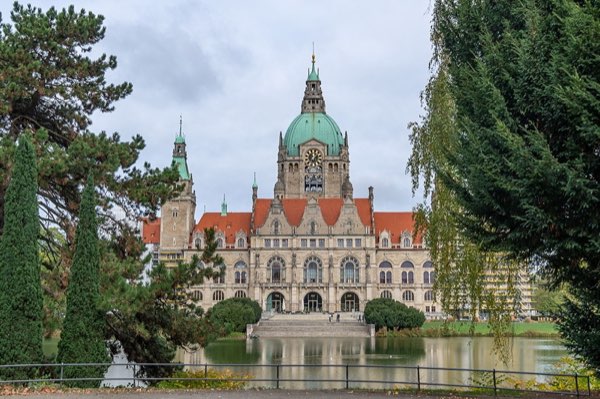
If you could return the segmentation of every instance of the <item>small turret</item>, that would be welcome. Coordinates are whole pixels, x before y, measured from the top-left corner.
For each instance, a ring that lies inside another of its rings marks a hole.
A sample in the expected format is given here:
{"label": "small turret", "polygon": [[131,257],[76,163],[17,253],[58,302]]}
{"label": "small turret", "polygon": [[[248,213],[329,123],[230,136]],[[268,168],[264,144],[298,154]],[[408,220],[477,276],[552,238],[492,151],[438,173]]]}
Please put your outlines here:
{"label": "small turret", "polygon": [[309,72],[307,77],[306,86],[301,108],[301,113],[325,113],[325,104],[321,88],[321,83],[318,70],[315,70],[315,55],[313,51],[312,60],[312,68]]}
{"label": "small turret", "polygon": [[350,199],[350,201],[353,197],[353,187],[349,179],[349,175],[346,175],[345,179],[342,185],[342,197],[345,199]]}
{"label": "small turret", "polygon": [[225,197],[225,195],[224,193],[223,200],[223,201],[221,205],[221,216],[227,216],[227,205]]}
{"label": "small turret", "polygon": [[284,199],[283,198],[285,192],[285,188],[284,183],[280,180],[282,179],[278,179],[274,187],[274,198],[278,200]]}

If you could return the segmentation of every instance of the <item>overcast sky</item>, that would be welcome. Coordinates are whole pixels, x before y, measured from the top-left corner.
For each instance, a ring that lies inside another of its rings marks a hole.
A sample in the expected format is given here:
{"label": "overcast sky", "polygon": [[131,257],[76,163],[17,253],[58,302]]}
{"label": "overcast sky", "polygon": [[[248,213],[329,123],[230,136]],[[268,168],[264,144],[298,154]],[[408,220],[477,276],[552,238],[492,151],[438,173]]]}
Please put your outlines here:
{"label": "overcast sky", "polygon": [[[352,1],[348,0],[196,1],[189,0],[155,1],[106,0],[100,1],[50,1],[30,0],[31,4],[47,9],[53,5],[60,8],[70,4],[105,16],[106,38],[96,46],[100,51],[117,56],[118,67],[107,76],[109,81],[119,83],[126,80],[133,83],[133,94],[116,104],[114,113],[94,115],[93,130],[118,131],[124,139],[141,133],[147,146],[140,158],[162,168],[170,164],[173,143],[182,114],[188,153],[188,164],[194,180],[197,202],[197,218],[203,210],[218,211],[225,193],[229,211],[249,211],[251,207],[251,188],[254,171],[259,185],[259,197],[272,197],[276,174],[278,136],[299,113],[314,41],[327,112],[349,136],[350,156],[350,175],[355,197],[367,197],[369,186],[374,186],[376,211],[409,211],[421,198],[411,196],[410,178],[405,172],[410,149],[407,124],[418,119],[422,112],[419,96],[427,81],[431,46],[429,42],[430,12],[428,0]],[[6,23],[12,1],[2,1],[0,10]]]}

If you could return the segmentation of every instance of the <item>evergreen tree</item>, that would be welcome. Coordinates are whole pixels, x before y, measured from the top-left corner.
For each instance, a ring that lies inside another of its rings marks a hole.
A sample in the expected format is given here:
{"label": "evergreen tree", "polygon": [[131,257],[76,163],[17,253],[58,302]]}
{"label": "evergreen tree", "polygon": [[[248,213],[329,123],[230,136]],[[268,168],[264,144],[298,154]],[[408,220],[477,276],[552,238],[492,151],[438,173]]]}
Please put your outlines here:
{"label": "evergreen tree", "polygon": [[[10,364],[39,363],[43,360],[42,349],[42,299],[38,245],[39,222],[37,200],[37,170],[34,149],[28,136],[23,135],[19,140],[14,167],[6,193],[4,214],[5,226],[0,242],[0,364]],[[0,379],[23,379],[35,377],[35,370],[23,368],[21,369],[0,369]]]}
{"label": "evergreen tree", "polygon": [[[56,310],[46,314],[59,314],[64,312],[64,292],[73,252],[75,224],[79,210],[81,187],[85,185],[87,175],[91,170],[98,188],[97,207],[100,231],[107,236],[129,234],[128,223],[133,224],[143,212],[155,212],[162,202],[178,191],[177,182],[178,174],[175,168],[156,169],[145,163],[142,168],[135,166],[145,145],[142,137],[138,135],[124,142],[118,133],[93,132],[91,115],[97,112],[111,112],[115,103],[132,93],[132,85],[126,82],[114,84],[107,80],[106,74],[117,67],[116,56],[98,53],[94,46],[106,36],[103,16],[70,7],[60,10],[51,7],[45,10],[15,2],[8,21],[0,21],[0,235],[4,224],[5,191],[8,180],[7,172],[12,168],[16,143],[21,135],[28,130],[33,132],[33,141],[38,159],[38,200],[42,229],[44,278],[53,280],[45,283],[48,305]],[[116,217],[111,210],[117,208],[125,212],[126,218]],[[126,245],[129,239],[117,241]],[[121,252],[127,252],[127,248],[117,248]]]}
{"label": "evergreen tree", "polygon": [[[108,363],[110,359],[104,339],[104,315],[99,306],[100,256],[98,245],[98,239],[95,204],[95,190],[93,180],[90,175],[82,196],[81,208],[75,242],[76,247],[67,290],[67,299],[66,313],[58,349],[58,361],[64,363]],[[65,378],[99,378],[93,381],[75,381],[68,384],[79,387],[98,387],[107,367],[70,366],[65,368],[64,373]]]}
{"label": "evergreen tree", "polygon": [[[435,183],[430,210],[432,214],[446,214],[449,218],[428,221],[442,225],[449,220],[460,236],[482,253],[501,254],[526,264],[534,265],[554,288],[568,283],[574,289],[568,299],[562,330],[568,345],[591,366],[600,371],[600,352],[577,350],[600,340],[600,330],[588,327],[600,325],[597,311],[588,312],[589,321],[584,323],[577,310],[600,308],[598,289],[600,270],[600,161],[598,146],[600,139],[600,7],[597,1],[551,0],[435,0],[431,40],[434,44],[433,76],[426,92],[428,114],[413,133],[417,157],[412,158],[410,166],[414,177],[427,170],[433,171]],[[446,203],[436,200],[438,191],[452,199],[449,210]],[[440,142],[447,144],[435,152],[428,151]],[[424,173],[425,183],[433,177]],[[448,108],[439,99],[447,99]]]}

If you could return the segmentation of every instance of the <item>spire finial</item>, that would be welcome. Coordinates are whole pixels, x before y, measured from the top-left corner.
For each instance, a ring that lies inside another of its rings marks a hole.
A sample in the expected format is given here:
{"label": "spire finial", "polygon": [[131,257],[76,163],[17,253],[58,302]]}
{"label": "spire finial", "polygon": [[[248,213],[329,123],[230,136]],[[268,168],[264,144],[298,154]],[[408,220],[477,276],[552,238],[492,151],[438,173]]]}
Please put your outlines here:
{"label": "spire finial", "polygon": [[180,114],[179,132],[179,136],[182,136],[182,115]]}
{"label": "spire finial", "polygon": [[314,40],[312,43],[312,62],[314,68],[314,66],[316,57],[315,55],[315,51]]}
{"label": "spire finial", "polygon": [[256,188],[258,187],[256,179],[256,172],[254,172],[254,175],[253,186],[251,187]]}

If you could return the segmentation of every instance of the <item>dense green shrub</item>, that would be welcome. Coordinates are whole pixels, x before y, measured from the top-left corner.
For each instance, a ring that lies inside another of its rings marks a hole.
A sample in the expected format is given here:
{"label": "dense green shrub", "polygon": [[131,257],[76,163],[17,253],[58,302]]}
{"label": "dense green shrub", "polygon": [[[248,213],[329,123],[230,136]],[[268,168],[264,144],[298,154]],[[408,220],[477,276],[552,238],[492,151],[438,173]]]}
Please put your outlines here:
{"label": "dense green shrub", "polygon": [[424,313],[414,308],[410,307],[392,299],[377,298],[368,302],[365,308],[364,313],[365,321],[369,324],[375,324],[376,329],[378,330],[384,327],[388,329],[400,329],[421,327],[425,321]]}
{"label": "dense green shrub", "polygon": [[224,335],[234,332],[245,332],[246,325],[256,323],[260,319],[262,312],[260,305],[255,301],[248,298],[231,298],[220,302],[213,306],[209,312],[209,318],[211,322]]}

